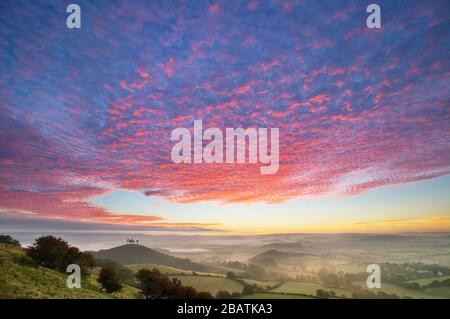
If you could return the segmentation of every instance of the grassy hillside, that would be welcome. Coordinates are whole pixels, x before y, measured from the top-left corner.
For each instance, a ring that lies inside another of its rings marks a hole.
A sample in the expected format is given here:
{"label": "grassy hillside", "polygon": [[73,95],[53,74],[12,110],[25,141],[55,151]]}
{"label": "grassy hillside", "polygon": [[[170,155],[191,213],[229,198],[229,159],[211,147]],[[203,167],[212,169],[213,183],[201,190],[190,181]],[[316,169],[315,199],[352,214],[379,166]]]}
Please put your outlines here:
{"label": "grassy hillside", "polygon": [[262,281],[250,279],[240,279],[244,282],[250,285],[255,285],[263,289],[268,289],[266,288],[271,287],[276,285],[280,282],[274,281]]}
{"label": "grassy hillside", "polygon": [[252,258],[253,259],[261,259],[268,258],[277,260],[281,260],[289,258],[302,257],[306,255],[304,253],[294,252],[289,252],[281,251],[274,249],[270,249],[259,254]]}
{"label": "grassy hillside", "polygon": [[141,269],[145,268],[150,270],[154,268],[158,269],[161,273],[171,275],[175,275],[179,274],[182,275],[187,274],[191,274],[194,272],[187,270],[185,270],[169,266],[160,265],[151,263],[146,263],[148,264],[132,264],[126,265],[126,267],[133,271],[135,273],[136,273]]}
{"label": "grassy hillside", "polygon": [[450,279],[450,276],[448,275],[446,276],[436,276],[424,278],[408,280],[407,282],[411,283],[415,282],[421,285],[422,286],[428,285],[429,284],[436,280],[437,281],[443,281],[447,279]]}
{"label": "grassy hillside", "polygon": [[195,274],[199,275],[210,276],[221,277],[225,277],[225,275],[223,274],[218,273],[206,272],[186,270],[174,267],[162,265],[154,264],[130,264],[124,266],[128,268],[131,270],[136,273],[138,271],[143,268],[150,269],[156,268],[157,269],[162,273],[168,275],[195,275]]}
{"label": "grassy hillside", "polygon": [[[448,295],[449,288],[431,288],[428,290],[422,289],[414,290],[408,289],[392,284],[386,283],[382,283],[380,288],[375,291],[381,291],[390,294],[395,294],[403,298],[410,297],[416,299],[425,298],[423,299],[443,298],[442,293],[446,290]],[[367,287],[365,282],[357,282],[356,284],[363,288]]]}
{"label": "grassy hillside", "polygon": [[132,287],[126,286],[121,292],[110,294],[100,291],[99,286],[94,275],[84,278],[81,283],[82,288],[78,289],[67,289],[66,282],[67,275],[61,272],[47,268],[34,266],[24,252],[22,248],[0,244],[0,298],[54,298],[59,299],[64,298],[88,299],[97,298],[136,298],[138,290]]}
{"label": "grassy hillside", "polygon": [[303,245],[299,239],[298,241],[294,242],[275,242],[261,246],[262,249],[267,250],[299,250],[303,248]]}
{"label": "grassy hillside", "polygon": [[437,298],[445,298],[449,299],[450,297],[450,289],[447,287],[437,287],[433,288],[426,288],[422,290],[425,293]]}

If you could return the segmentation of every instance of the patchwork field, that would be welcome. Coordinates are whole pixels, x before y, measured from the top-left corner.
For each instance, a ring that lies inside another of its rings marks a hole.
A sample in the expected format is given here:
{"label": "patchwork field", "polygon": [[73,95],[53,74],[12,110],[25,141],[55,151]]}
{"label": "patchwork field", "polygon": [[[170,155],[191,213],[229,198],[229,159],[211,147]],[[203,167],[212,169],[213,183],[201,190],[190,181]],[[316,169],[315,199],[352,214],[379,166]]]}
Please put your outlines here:
{"label": "patchwork field", "polygon": [[271,287],[278,284],[278,282],[272,281],[262,281],[250,279],[243,279],[241,280],[250,285],[255,285],[266,290],[269,285]]}
{"label": "patchwork field", "polygon": [[436,280],[439,281],[443,281],[447,279],[450,279],[450,276],[448,275],[446,276],[438,276],[423,278],[406,281],[411,283],[415,282],[421,285],[422,286],[427,285]]}
{"label": "patchwork field", "polygon": [[206,272],[197,272],[181,269],[174,267],[156,264],[131,264],[125,266],[130,269],[134,272],[136,272],[141,269],[144,268],[151,269],[155,268],[159,270],[161,273],[169,275],[192,275],[197,274],[199,275],[221,277],[225,277],[225,275],[221,274]]}
{"label": "patchwork field", "polygon": [[151,269],[155,268],[159,270],[161,273],[168,274],[192,274],[192,271],[184,270],[173,267],[155,264],[131,264],[125,266],[130,269],[134,272],[136,272],[141,269],[144,268]]}
{"label": "patchwork field", "polygon": [[[439,298],[443,297],[436,294],[432,294],[433,290],[430,289],[428,293],[426,290],[419,289],[421,290],[414,290],[408,289],[391,284],[387,283],[382,283],[380,288],[375,291],[381,291],[390,294],[395,294],[400,297],[403,298],[409,297],[417,299],[424,298],[422,299]],[[362,288],[366,288],[366,283],[362,282],[358,282],[354,284],[361,286]],[[433,293],[442,293],[442,291],[436,291]],[[448,287],[443,289],[449,291]],[[431,288],[434,289],[436,288]]]}
{"label": "patchwork field", "polygon": [[318,283],[308,282],[288,282],[283,284],[279,287],[271,291],[277,293],[296,294],[300,294],[312,296],[316,296],[316,293],[319,289],[327,291],[334,291],[337,297],[351,297],[352,293],[348,289],[340,288],[328,287]]}
{"label": "patchwork field", "polygon": [[241,297],[239,298],[241,299],[315,299],[313,298],[314,297],[291,294],[273,293],[256,293],[248,295]]}
{"label": "patchwork field", "polygon": [[[97,265],[91,271],[91,275],[82,279],[82,289],[66,289],[66,273],[38,266],[25,254],[25,250],[11,245],[0,246],[0,298],[139,298],[139,282],[134,276],[140,268],[157,269],[163,274],[180,280],[183,286],[192,286],[198,291],[206,291],[215,296],[220,291],[227,291],[234,298],[265,299],[349,298],[450,298],[450,287],[439,287],[444,280],[450,279],[450,268],[432,263],[427,264],[420,262],[395,263],[391,262],[379,263],[382,270],[382,289],[368,289],[366,285],[367,271],[364,261],[367,257],[361,247],[380,247],[384,241],[395,242],[397,246],[395,250],[387,251],[386,256],[411,256],[417,244],[405,242],[406,239],[413,241],[415,237],[383,236],[348,236],[338,237],[322,236],[300,241],[293,237],[279,239],[263,246],[271,249],[255,249],[262,244],[253,238],[248,238],[248,245],[226,243],[224,251],[231,252],[235,250],[250,254],[252,250],[258,252],[246,261],[241,261],[234,258],[227,260],[210,258],[204,265],[201,258],[195,261],[168,256],[161,256],[162,253],[141,245],[130,245],[120,246],[120,256],[126,261],[128,251],[136,257],[135,250],[139,249],[145,258],[137,260],[135,264],[108,263],[105,259],[97,259]],[[112,265],[122,281],[127,284],[121,292],[109,294],[100,291],[96,278],[101,267]],[[424,287],[437,280],[441,283],[428,288]],[[438,236],[438,244],[444,245],[442,236]],[[286,245],[286,251],[274,249]],[[208,251],[219,251],[217,247],[210,247]],[[356,249],[339,249],[340,245]],[[430,239],[429,245],[436,246],[434,240]],[[317,296],[318,289],[325,292]],[[426,247],[419,246],[420,250],[426,251]],[[168,264],[158,263],[166,260]],[[318,246],[323,240],[323,247]],[[420,286],[410,284],[417,282]],[[330,247],[336,247],[331,252]],[[420,244],[424,242],[416,240]]]}
{"label": "patchwork field", "polygon": [[427,294],[431,295],[436,298],[450,298],[450,291],[449,287],[438,287],[434,288],[426,288],[422,290]]}
{"label": "patchwork field", "polygon": [[69,289],[66,285],[66,274],[58,271],[43,267],[32,265],[21,249],[3,245],[0,248],[0,298],[45,298],[62,299],[81,298],[79,299],[106,298],[137,298],[138,290],[132,287],[124,286],[123,291],[110,294],[105,293],[101,291],[97,282],[94,274],[82,279],[80,289]]}

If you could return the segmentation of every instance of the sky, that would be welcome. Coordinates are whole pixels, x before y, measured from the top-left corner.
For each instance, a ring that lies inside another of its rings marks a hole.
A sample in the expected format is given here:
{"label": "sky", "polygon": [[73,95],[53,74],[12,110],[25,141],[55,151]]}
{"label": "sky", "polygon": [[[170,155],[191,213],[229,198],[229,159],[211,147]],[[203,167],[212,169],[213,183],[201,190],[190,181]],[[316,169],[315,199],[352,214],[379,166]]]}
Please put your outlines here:
{"label": "sky", "polygon": [[[66,1],[19,1],[0,1],[0,229],[44,227],[94,229],[135,227],[164,232],[247,234],[294,232],[383,232],[450,231],[450,58],[450,3],[446,1],[377,1],[382,11],[382,29],[367,29],[367,2],[354,1],[75,1],[81,8],[81,29],[67,29]],[[203,128],[279,128],[280,165],[277,174],[260,174],[260,164],[176,164],[171,161],[171,132],[180,126],[192,130],[194,120],[203,120]]]}

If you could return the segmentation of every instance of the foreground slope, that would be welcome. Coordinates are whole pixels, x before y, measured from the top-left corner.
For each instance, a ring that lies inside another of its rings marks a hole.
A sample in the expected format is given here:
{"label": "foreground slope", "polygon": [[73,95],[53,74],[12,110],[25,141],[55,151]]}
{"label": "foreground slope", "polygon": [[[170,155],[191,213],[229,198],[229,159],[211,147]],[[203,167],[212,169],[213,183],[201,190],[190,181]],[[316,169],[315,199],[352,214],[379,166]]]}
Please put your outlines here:
{"label": "foreground slope", "polygon": [[127,286],[120,292],[109,294],[101,291],[94,275],[90,275],[82,280],[80,289],[71,289],[67,288],[66,283],[67,274],[51,269],[44,267],[33,265],[22,248],[8,245],[0,244],[0,298],[45,298],[66,299],[73,298],[77,299],[106,298],[136,298],[138,293],[137,289]]}

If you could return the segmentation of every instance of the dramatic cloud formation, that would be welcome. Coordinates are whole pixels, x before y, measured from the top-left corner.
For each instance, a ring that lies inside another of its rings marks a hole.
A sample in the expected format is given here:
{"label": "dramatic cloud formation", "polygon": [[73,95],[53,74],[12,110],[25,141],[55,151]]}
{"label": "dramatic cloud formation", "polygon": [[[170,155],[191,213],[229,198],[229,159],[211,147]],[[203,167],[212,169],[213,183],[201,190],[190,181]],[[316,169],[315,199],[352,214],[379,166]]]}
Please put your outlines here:
{"label": "dramatic cloud formation", "polygon": [[[181,203],[213,200],[226,203],[281,202],[297,197],[329,194],[347,196],[381,186],[432,178],[450,173],[450,40],[449,1],[378,2],[382,8],[382,29],[367,30],[365,4],[358,1],[161,1],[78,1],[82,9],[82,28],[70,30],[65,27],[65,4],[58,1],[1,1],[0,13],[0,208],[44,216],[112,223],[162,223],[158,216],[113,215],[102,208],[85,202],[87,198],[116,189],[135,190]],[[280,131],[280,168],[276,175],[260,175],[259,164],[173,164],[170,158],[170,132],[177,127],[192,128],[194,119],[203,119],[203,127],[278,127]]]}

